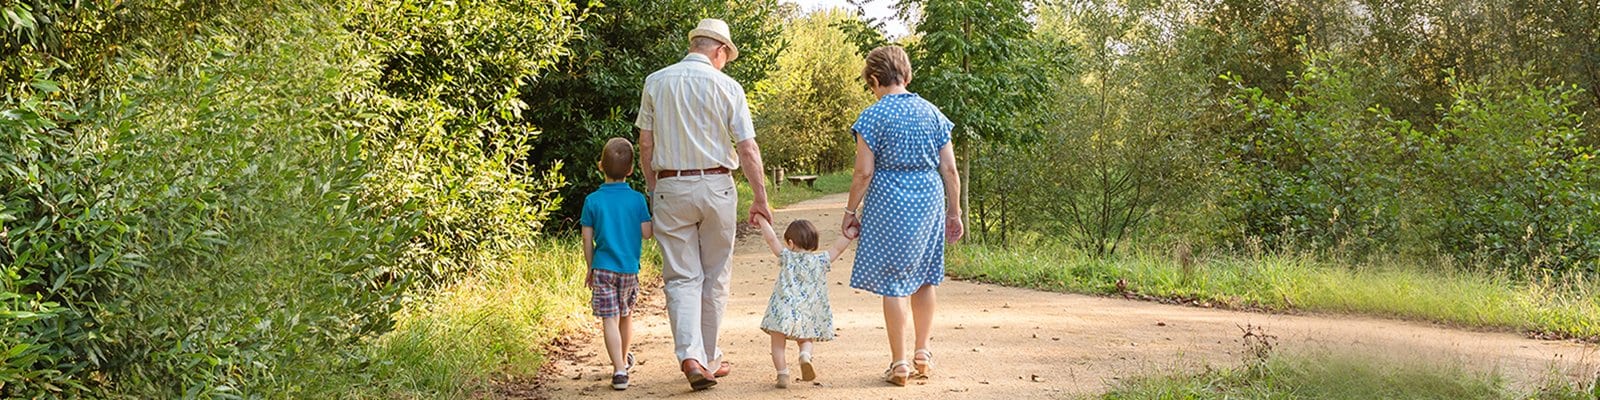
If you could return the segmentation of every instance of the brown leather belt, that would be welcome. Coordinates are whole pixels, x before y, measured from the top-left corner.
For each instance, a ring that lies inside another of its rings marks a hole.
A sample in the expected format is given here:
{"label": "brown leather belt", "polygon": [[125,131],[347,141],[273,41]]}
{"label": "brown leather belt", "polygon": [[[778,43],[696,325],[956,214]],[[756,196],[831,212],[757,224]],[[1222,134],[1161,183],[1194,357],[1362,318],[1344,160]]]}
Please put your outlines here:
{"label": "brown leather belt", "polygon": [[716,167],[707,169],[693,170],[665,170],[656,172],[658,179],[662,178],[679,177],[710,175],[729,174],[730,170],[725,167]]}

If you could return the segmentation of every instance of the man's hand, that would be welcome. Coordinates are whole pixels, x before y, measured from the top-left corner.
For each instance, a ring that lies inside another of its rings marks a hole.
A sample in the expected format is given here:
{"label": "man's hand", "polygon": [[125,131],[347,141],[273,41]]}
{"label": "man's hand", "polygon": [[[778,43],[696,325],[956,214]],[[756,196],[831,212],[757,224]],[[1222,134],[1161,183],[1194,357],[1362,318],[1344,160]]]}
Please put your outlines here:
{"label": "man's hand", "polygon": [[750,208],[749,220],[752,226],[760,227],[759,226],[758,220],[764,221],[770,225],[772,222],[772,214],[767,202],[763,200],[759,200],[753,202]]}

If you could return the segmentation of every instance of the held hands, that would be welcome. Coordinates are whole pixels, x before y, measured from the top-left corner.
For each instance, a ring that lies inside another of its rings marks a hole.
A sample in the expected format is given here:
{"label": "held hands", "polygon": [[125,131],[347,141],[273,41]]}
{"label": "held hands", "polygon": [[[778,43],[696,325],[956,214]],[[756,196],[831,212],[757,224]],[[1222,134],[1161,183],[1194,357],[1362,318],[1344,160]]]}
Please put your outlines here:
{"label": "held hands", "polygon": [[770,224],[772,220],[772,214],[767,202],[763,201],[754,201],[749,210],[749,221],[752,226],[756,227],[760,226],[757,221],[763,221]]}
{"label": "held hands", "polygon": [[860,222],[854,214],[850,213],[846,213],[843,217],[841,225],[841,231],[846,238],[852,240],[858,239],[860,234]]}

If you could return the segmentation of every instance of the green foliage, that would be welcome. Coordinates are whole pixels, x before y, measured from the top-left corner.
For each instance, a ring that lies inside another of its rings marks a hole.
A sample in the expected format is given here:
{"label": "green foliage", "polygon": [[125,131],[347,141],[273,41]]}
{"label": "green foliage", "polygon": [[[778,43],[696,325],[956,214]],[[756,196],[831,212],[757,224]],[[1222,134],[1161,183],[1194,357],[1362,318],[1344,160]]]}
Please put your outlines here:
{"label": "green foliage", "polygon": [[1592,136],[1582,129],[1584,119],[1570,109],[1581,92],[1573,87],[1539,87],[1524,78],[1516,75],[1463,84],[1452,79],[1452,104],[1441,106],[1440,122],[1426,132],[1399,118],[1356,84],[1364,78],[1363,68],[1352,66],[1329,54],[1315,54],[1284,99],[1277,100],[1257,88],[1239,88],[1234,103],[1252,134],[1228,145],[1227,159],[1236,161],[1223,201],[1246,236],[1260,237],[1272,246],[1301,243],[1352,250],[1359,256],[1398,243],[1403,251],[1429,250],[1429,242],[1454,255],[1499,267],[1595,268],[1599,248],[1593,239],[1599,228],[1595,152]]}
{"label": "green foliage", "polygon": [[79,109],[73,104],[59,100],[60,88],[47,71],[41,71],[27,88],[18,90],[0,109],[0,176],[0,245],[0,266],[5,266],[0,281],[0,348],[6,348],[0,370],[0,388],[8,397],[78,395],[89,393],[87,373],[108,356],[105,341],[94,334],[102,311],[92,301],[95,293],[130,272],[120,255],[127,227],[82,179],[100,168],[95,158],[56,150],[77,143],[65,125],[78,118]]}
{"label": "green foliage", "polygon": [[[527,158],[536,170],[552,170],[556,165],[570,162],[585,166],[592,165],[605,141],[612,137],[622,137],[637,142],[637,133],[633,125],[644,80],[650,73],[682,60],[689,46],[687,33],[703,18],[725,19],[741,56],[726,66],[725,72],[750,90],[772,70],[780,50],[781,8],[776,0],[703,2],[684,0],[622,0],[605,2],[605,7],[590,8],[579,27],[584,35],[569,43],[570,54],[523,92],[520,99],[531,107],[523,116],[526,121],[544,130],[535,138],[522,138],[532,145]],[[576,199],[596,189],[604,180],[597,169],[584,167],[564,169],[563,176],[568,185],[559,192],[565,198]],[[581,201],[565,202],[552,218],[559,227],[575,227]]]}
{"label": "green foliage", "polygon": [[943,0],[907,0],[898,2],[902,12],[915,8],[920,10],[922,17],[915,25],[915,31],[922,36],[910,49],[915,73],[910,89],[937,105],[956,126],[955,137],[963,140],[986,139],[1004,140],[1021,136],[1029,126],[1018,117],[1031,116],[1032,107],[1039,102],[1047,86],[1042,75],[1022,61],[1029,53],[1031,29],[1027,19],[1034,13],[1028,2],[1018,0],[978,2]]}
{"label": "green foliage", "polygon": [[[27,86],[7,86],[0,108],[0,245],[0,309],[1,393],[6,397],[326,397],[359,384],[374,361],[362,346],[389,328],[409,289],[444,283],[510,249],[531,245],[548,210],[559,204],[559,177],[521,163],[528,147],[516,139],[532,130],[516,119],[518,89],[551,63],[575,30],[572,4],[556,2],[473,2],[431,7],[377,2],[165,3],[150,1],[98,7],[62,4],[40,9],[80,19],[55,23],[96,28],[62,37],[77,48],[40,39],[7,48],[7,68],[81,62],[81,67],[39,72]],[[519,35],[451,28],[473,24],[515,27]],[[373,20],[376,10],[399,11],[408,18]],[[103,49],[116,58],[96,58]]]}
{"label": "green foliage", "polygon": [[1596,159],[1595,137],[1582,130],[1583,118],[1571,109],[1583,93],[1574,87],[1543,87],[1525,84],[1455,82],[1454,101],[1445,110],[1443,119],[1425,150],[1420,175],[1436,200],[1424,213],[1425,224],[1433,228],[1433,239],[1448,251],[1463,257],[1484,257],[1489,264],[1507,267],[1563,268],[1581,265],[1590,274],[1600,269],[1600,160]]}
{"label": "green foliage", "polygon": [[783,167],[791,174],[826,172],[848,169],[853,165],[855,150],[854,135],[848,131],[859,113],[874,101],[859,77],[865,64],[862,55],[856,53],[847,36],[836,27],[848,21],[858,21],[850,14],[837,9],[820,11],[785,22],[782,39],[786,44],[785,51],[777,58],[776,69],[768,78],[756,84],[751,96],[764,161],[768,167]]}
{"label": "green foliage", "polygon": [[[483,255],[527,245],[540,232],[547,214],[563,204],[555,192],[565,185],[559,160],[536,168],[523,159],[533,150],[527,142],[540,134],[522,115],[529,108],[520,97],[549,66],[565,53],[563,44],[575,37],[578,19],[572,3],[516,0],[491,0],[439,3],[396,0],[390,1],[346,1],[342,6],[353,13],[347,27],[373,45],[372,56],[380,60],[379,96],[375,100],[382,113],[371,124],[375,168],[382,172],[368,182],[371,197],[395,209],[414,207],[421,212],[423,226],[405,260],[417,268],[402,268],[386,278],[435,280],[469,270]],[[416,277],[402,276],[407,270],[424,274]]]}
{"label": "green foliage", "polygon": [[1237,220],[1244,235],[1263,238],[1270,247],[1298,240],[1320,247],[1352,247],[1359,251],[1370,251],[1372,247],[1394,242],[1400,232],[1407,191],[1405,169],[1415,161],[1416,139],[1403,135],[1390,135],[1385,125],[1390,123],[1385,110],[1371,107],[1375,99],[1356,86],[1360,70],[1325,55],[1313,55],[1300,76],[1293,77],[1294,86],[1280,101],[1256,88],[1240,88],[1234,104],[1249,128],[1247,135],[1229,144],[1226,149],[1237,185],[1226,189],[1224,204],[1238,213]]}
{"label": "green foliage", "polygon": [[[1030,217],[1010,217],[1001,232],[1011,225],[1056,235],[1093,254],[1111,255],[1163,211],[1184,208],[1191,194],[1199,191],[1204,180],[1198,179],[1209,170],[1195,138],[1200,133],[1192,121],[1201,110],[1208,78],[1202,66],[1190,65],[1177,44],[1163,43],[1158,26],[1165,10],[1118,3],[1119,14],[1107,11],[1108,6],[1048,8],[1044,12],[1038,36],[1057,38],[1065,42],[1054,46],[1079,54],[1073,69],[1061,71],[1052,79],[1055,95],[1047,104],[1051,111],[1042,137],[1012,145],[998,144],[983,155],[996,159],[993,170],[979,169],[984,178],[1000,182],[991,195],[1019,197],[1016,213]],[[998,160],[1018,160],[1023,167]]]}

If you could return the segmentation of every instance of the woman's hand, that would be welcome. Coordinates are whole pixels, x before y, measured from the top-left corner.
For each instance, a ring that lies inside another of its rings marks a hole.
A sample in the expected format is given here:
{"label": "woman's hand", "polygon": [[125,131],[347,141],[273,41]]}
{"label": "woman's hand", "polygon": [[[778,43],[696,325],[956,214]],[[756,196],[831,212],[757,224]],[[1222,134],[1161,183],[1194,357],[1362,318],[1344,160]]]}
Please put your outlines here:
{"label": "woman's hand", "polygon": [[945,233],[947,243],[954,243],[960,240],[964,235],[964,225],[959,214],[953,214],[947,217]]}
{"label": "woman's hand", "polygon": [[847,238],[852,240],[859,239],[860,221],[852,214],[847,213],[842,217],[841,230],[842,234]]}

